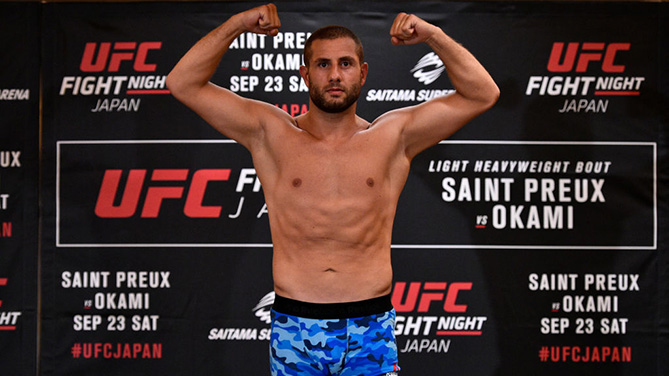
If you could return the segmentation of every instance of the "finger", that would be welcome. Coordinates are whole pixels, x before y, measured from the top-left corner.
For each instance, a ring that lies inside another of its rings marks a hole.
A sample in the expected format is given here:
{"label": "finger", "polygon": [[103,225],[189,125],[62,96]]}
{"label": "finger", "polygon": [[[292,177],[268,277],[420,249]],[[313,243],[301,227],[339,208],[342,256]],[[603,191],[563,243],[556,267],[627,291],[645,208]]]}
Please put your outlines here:
{"label": "finger", "polygon": [[396,17],[395,15],[395,19],[390,27],[390,35],[394,35],[398,33],[397,32],[398,26],[401,21],[403,17],[406,13],[399,13]]}
{"label": "finger", "polygon": [[391,36],[395,36],[399,34],[400,29],[404,19],[405,19],[407,14],[403,12],[397,15],[391,27],[390,32]]}
{"label": "finger", "polygon": [[402,12],[397,15],[391,26],[390,30],[391,42],[393,45],[397,45],[402,44],[402,41],[397,37],[402,21],[406,14]]}
{"label": "finger", "polygon": [[415,23],[412,15],[406,15],[403,20],[399,31],[399,35],[404,38],[407,39],[412,38],[410,37],[414,34],[415,28]]}
{"label": "finger", "polygon": [[281,25],[276,7],[274,4],[268,4],[260,8],[260,13],[258,22],[258,26],[260,30],[264,33],[268,35],[274,35],[278,34],[278,29]]}
{"label": "finger", "polygon": [[413,16],[405,13],[400,13],[397,17],[391,30],[391,36],[396,39],[393,40],[393,44],[399,44],[399,42],[410,39],[414,36],[415,32],[415,22]]}
{"label": "finger", "polygon": [[278,28],[282,25],[279,18],[277,9],[276,5],[275,5],[271,3],[267,5],[267,17],[270,23],[273,27]]}

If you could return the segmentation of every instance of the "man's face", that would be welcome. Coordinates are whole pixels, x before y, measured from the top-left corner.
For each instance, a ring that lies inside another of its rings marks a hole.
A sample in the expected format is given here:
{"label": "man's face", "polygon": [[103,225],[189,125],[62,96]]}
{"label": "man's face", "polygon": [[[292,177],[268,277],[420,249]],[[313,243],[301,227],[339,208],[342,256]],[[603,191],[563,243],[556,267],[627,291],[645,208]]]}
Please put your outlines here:
{"label": "man's face", "polygon": [[361,63],[356,52],[355,42],[349,38],[339,38],[331,40],[316,39],[312,44],[312,56],[306,67],[302,67],[300,71],[308,87],[311,100],[321,110],[330,113],[337,113],[345,111],[353,105],[360,96],[361,88],[365,81],[367,72],[367,64]]}

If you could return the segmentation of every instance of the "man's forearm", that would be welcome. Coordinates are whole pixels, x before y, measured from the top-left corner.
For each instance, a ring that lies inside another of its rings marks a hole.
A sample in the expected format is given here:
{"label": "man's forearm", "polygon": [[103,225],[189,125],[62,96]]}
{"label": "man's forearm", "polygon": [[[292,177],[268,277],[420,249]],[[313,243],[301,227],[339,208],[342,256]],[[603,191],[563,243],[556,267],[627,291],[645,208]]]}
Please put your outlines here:
{"label": "man's forearm", "polygon": [[397,15],[390,30],[391,42],[396,45],[410,45],[424,42],[428,44],[440,58],[444,64],[453,85],[460,96],[468,100],[480,102],[486,106],[493,105],[499,96],[499,89],[489,74],[470,52],[444,33],[442,29],[425,21],[414,15],[402,12]]}
{"label": "man's forearm", "polygon": [[464,97],[468,99],[489,103],[494,103],[499,96],[499,89],[490,75],[474,56],[466,49],[443,32],[442,30],[435,26],[435,30],[430,38],[426,42],[435,52],[441,59],[444,64],[452,84],[457,92]]}
{"label": "man's forearm", "polygon": [[171,92],[176,96],[192,87],[201,87],[207,83],[216,70],[219,63],[222,57],[234,40],[245,31],[242,24],[239,20],[239,16],[233,16],[224,23],[212,31],[199,41],[186,53],[169,74],[167,78],[167,85]]}
{"label": "man's forearm", "polygon": [[244,32],[250,32],[269,35],[277,35],[280,24],[276,8],[273,4],[267,4],[236,14],[208,34],[193,46],[182,58],[167,77],[167,85],[175,96],[179,97],[180,94],[186,94],[189,90],[201,88],[206,85],[215,71],[221,59],[233,41]]}

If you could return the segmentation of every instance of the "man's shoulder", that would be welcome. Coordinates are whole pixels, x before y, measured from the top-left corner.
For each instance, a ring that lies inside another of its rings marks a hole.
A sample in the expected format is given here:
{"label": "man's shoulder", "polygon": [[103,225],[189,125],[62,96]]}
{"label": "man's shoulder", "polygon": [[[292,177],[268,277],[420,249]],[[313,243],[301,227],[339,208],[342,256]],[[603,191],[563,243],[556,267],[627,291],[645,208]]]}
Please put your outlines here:
{"label": "man's shoulder", "polygon": [[257,103],[253,110],[257,112],[256,114],[249,114],[249,116],[254,115],[260,115],[266,124],[270,126],[281,126],[279,125],[294,127],[296,126],[296,118],[292,116],[287,112],[280,107],[266,102],[260,101],[253,101]]}
{"label": "man's shoulder", "polygon": [[400,128],[410,121],[411,115],[411,107],[405,107],[386,112],[379,116],[371,123],[370,128]]}

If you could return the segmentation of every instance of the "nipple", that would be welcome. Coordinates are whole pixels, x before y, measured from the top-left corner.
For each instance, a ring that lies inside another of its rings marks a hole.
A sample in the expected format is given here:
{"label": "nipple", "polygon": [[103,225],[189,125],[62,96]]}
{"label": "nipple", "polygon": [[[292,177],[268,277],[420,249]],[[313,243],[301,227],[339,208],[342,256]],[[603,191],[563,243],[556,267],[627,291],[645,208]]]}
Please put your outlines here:
{"label": "nipple", "polygon": [[371,177],[366,180],[366,184],[370,187],[373,187],[375,183],[373,177],[372,179]]}
{"label": "nipple", "polygon": [[299,178],[295,178],[292,182],[293,187],[298,188],[296,187],[300,187],[302,183],[302,180]]}

